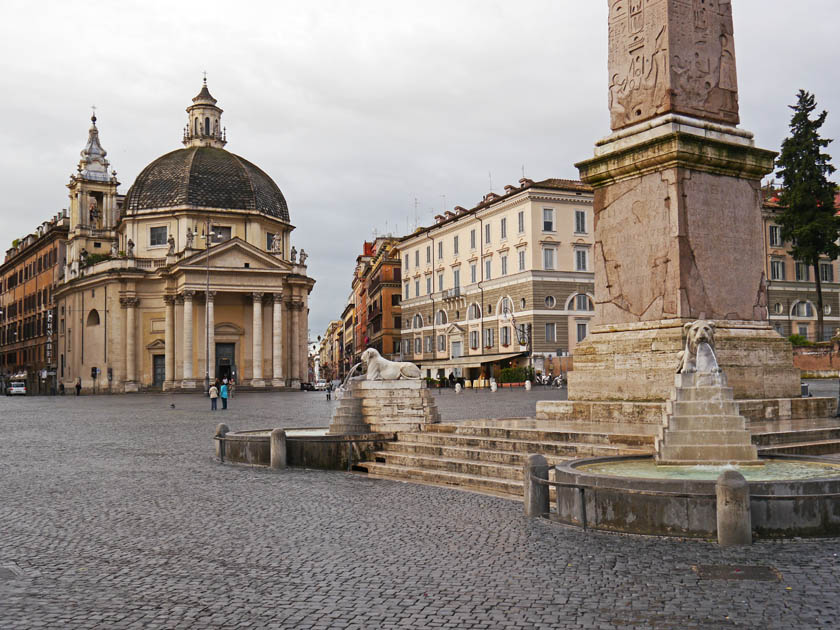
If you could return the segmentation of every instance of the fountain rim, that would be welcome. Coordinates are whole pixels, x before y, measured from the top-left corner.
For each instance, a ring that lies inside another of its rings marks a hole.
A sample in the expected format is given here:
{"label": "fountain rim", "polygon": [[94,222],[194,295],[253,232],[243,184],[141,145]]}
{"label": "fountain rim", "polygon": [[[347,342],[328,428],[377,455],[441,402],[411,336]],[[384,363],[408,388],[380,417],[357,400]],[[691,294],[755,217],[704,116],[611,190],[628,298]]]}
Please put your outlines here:
{"label": "fountain rim", "polygon": [[[570,460],[554,466],[558,475],[572,476],[575,483],[588,488],[610,490],[647,490],[668,492],[704,491],[713,495],[717,479],[669,479],[608,475],[579,469],[583,466],[604,463],[634,461],[654,461],[654,456],[622,455]],[[826,489],[825,483],[835,487],[834,492],[840,492],[840,464],[817,456],[778,454],[768,454],[759,456],[762,460],[821,463],[837,466],[838,471],[836,476],[804,479],[772,479],[748,482],[751,490],[755,490],[757,494],[777,494],[800,493],[804,495],[824,493]]]}

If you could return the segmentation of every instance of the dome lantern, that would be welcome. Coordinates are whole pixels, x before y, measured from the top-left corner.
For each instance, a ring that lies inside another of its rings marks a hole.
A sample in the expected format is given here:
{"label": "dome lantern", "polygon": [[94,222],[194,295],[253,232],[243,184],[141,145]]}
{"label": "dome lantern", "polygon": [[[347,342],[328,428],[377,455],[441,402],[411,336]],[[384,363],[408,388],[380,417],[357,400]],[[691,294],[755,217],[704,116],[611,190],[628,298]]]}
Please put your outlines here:
{"label": "dome lantern", "polygon": [[224,111],[216,106],[217,100],[210,94],[205,76],[201,91],[192,100],[193,104],[185,109],[188,114],[188,123],[184,130],[182,143],[187,147],[206,147],[223,148],[226,143],[226,135],[221,125],[221,115]]}

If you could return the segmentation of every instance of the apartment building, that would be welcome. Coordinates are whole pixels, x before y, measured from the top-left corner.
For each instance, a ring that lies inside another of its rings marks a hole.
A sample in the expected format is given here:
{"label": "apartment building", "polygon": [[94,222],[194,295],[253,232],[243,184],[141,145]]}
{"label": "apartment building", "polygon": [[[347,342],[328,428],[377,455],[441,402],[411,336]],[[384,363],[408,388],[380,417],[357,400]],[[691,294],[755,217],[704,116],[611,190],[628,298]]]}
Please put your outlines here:
{"label": "apartment building", "polygon": [[[768,306],[770,323],[782,336],[799,335],[811,341],[819,341],[817,330],[817,297],[814,270],[811,266],[795,260],[789,253],[790,244],[781,240],[781,229],[776,219],[782,210],[777,191],[769,188],[764,190],[765,199],[762,208],[766,258],[766,275],[769,281],[768,292]],[[840,326],[840,269],[836,260],[823,259],[819,264],[823,300],[824,322],[823,341],[831,338]],[[840,208],[840,194],[834,204]]]}
{"label": "apartment building", "polygon": [[64,356],[60,355],[56,344],[59,322],[64,325],[63,312],[60,319],[55,307],[54,290],[63,276],[69,221],[64,212],[37,227],[35,232],[15,241],[7,251],[4,262],[0,267],[0,373],[5,381],[12,377],[26,380],[28,393],[52,393],[56,387],[56,374],[64,370]]}
{"label": "apartment building", "polygon": [[471,210],[459,206],[435,218],[435,223],[401,239],[400,248],[402,260],[402,357],[420,365],[425,376],[447,376],[451,373],[471,379],[495,377],[503,366],[530,365],[541,372],[559,373],[559,357],[572,354],[577,343],[587,335],[594,312],[592,254],[593,243],[593,194],[591,188],[574,180],[548,179],[538,182],[523,178],[517,186],[506,186],[504,195],[489,193]]}

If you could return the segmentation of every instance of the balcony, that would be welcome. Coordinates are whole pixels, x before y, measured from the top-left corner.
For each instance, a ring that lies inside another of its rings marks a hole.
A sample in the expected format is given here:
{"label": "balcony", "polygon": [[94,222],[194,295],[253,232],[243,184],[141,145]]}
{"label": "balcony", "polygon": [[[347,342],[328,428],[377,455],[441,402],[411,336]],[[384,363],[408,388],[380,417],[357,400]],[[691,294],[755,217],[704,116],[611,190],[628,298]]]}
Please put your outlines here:
{"label": "balcony", "polygon": [[448,289],[443,291],[442,296],[444,300],[448,299],[452,299],[460,297],[461,293],[461,287],[453,287],[455,288]]}

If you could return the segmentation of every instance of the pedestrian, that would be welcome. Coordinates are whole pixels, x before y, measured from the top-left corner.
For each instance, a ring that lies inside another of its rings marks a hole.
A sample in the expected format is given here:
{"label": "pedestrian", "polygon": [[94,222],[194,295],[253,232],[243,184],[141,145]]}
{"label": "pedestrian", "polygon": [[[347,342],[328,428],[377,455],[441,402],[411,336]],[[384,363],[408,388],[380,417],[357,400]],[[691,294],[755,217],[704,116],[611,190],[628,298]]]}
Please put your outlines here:
{"label": "pedestrian", "polygon": [[59,385],[59,391],[61,396],[64,396],[65,394],[65,386],[63,382],[60,382]]}
{"label": "pedestrian", "polygon": [[228,384],[224,383],[221,388],[220,395],[222,402],[222,409],[225,410],[227,409],[227,405],[229,393]]}
{"label": "pedestrian", "polygon": [[232,398],[234,394],[235,384],[235,380],[233,376],[231,376],[231,377],[228,384],[228,398]]}
{"label": "pedestrian", "polygon": [[78,377],[75,386],[76,396],[79,396],[81,391],[82,387],[81,377]]}
{"label": "pedestrian", "polygon": [[327,383],[326,388],[325,386],[326,394],[326,399],[331,401],[332,384],[333,383]]}
{"label": "pedestrian", "polygon": [[209,395],[211,402],[211,410],[217,410],[217,400],[219,395],[219,391],[215,384],[212,384],[209,390]]}

